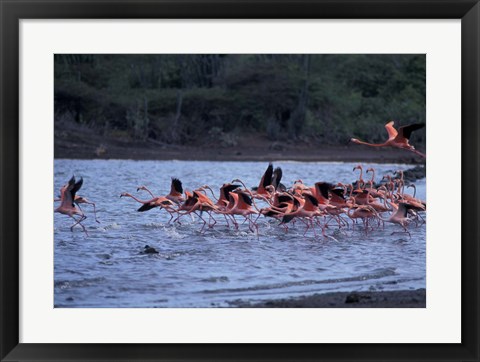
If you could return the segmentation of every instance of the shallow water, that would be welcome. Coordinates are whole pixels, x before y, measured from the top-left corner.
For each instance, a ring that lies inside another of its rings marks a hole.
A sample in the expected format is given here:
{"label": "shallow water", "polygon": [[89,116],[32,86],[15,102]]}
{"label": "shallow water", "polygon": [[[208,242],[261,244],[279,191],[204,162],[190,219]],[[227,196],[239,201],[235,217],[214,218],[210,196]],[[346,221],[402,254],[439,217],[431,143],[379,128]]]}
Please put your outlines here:
{"label": "shallow water", "polygon": [[[143,191],[135,192],[138,186],[145,185],[158,195],[168,194],[171,176],[181,178],[185,189],[191,190],[208,183],[214,190],[235,178],[241,178],[250,187],[256,185],[268,165],[264,162],[140,161],[119,160],[55,160],[55,195],[72,175],[84,177],[84,184],[78,194],[96,202],[99,224],[95,222],[91,206],[81,205],[89,218],[84,222],[90,237],[85,236],[80,227],[70,231],[72,221],[67,216],[55,213],[54,224],[55,307],[224,307],[239,299],[251,301],[337,291],[384,290],[399,290],[425,288],[426,260],[426,226],[415,227],[414,222],[409,227],[411,238],[404,234],[390,234],[401,229],[398,225],[386,224],[366,235],[361,227],[338,230],[334,227],[327,229],[328,238],[317,237],[309,230],[304,237],[305,225],[297,221],[286,233],[275,220],[259,218],[259,236],[249,231],[247,223],[238,230],[228,228],[221,215],[216,226],[200,232],[203,223],[197,218],[193,220],[187,216],[181,219],[181,225],[168,223],[169,216],[165,211],[156,209],[142,213],[136,211],[140,205],[130,198],[119,198],[120,192],[129,192],[146,200],[149,195]],[[355,164],[347,163],[311,163],[278,161],[273,164],[283,168],[283,183],[290,185],[299,178],[308,186],[318,181],[339,182],[353,182],[359,174],[351,172]],[[383,175],[409,166],[386,164],[364,164],[364,169],[375,167],[378,181]],[[417,184],[417,198],[426,199],[425,180],[418,180]],[[158,250],[160,254],[142,254],[143,247],[148,244]]]}

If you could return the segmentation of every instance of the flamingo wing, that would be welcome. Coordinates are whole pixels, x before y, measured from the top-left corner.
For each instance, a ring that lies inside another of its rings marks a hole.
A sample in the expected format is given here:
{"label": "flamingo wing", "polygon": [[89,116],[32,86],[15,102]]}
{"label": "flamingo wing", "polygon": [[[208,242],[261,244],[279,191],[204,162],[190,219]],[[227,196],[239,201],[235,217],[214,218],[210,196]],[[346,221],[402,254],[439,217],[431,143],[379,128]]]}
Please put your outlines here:
{"label": "flamingo wing", "polygon": [[270,163],[261,180],[259,185],[259,189],[263,187],[264,188],[272,184],[273,171],[273,167],[272,163]]}
{"label": "flamingo wing", "polygon": [[239,202],[239,198],[237,193],[231,192],[229,194],[229,204],[227,205],[227,209],[230,210],[237,210]]}
{"label": "flamingo wing", "polygon": [[156,205],[149,204],[145,204],[143,205],[136,211],[141,212],[147,211],[149,210],[156,207]]}
{"label": "flamingo wing", "polygon": [[283,194],[278,196],[278,202],[281,203],[292,203],[293,201],[293,197],[291,195]]}
{"label": "flamingo wing", "polygon": [[395,216],[398,215],[403,216],[401,217],[406,218],[409,209],[413,209],[414,208],[410,205],[406,203],[400,202],[396,213]]}
{"label": "flamingo wing", "polygon": [[178,179],[176,178],[172,178],[170,194],[173,194],[178,193],[182,194],[183,192],[182,182]]}
{"label": "flamingo wing", "polygon": [[197,195],[195,195],[187,191],[185,193],[187,197],[184,203],[184,206],[187,207],[192,207],[198,202],[198,198]]}
{"label": "flamingo wing", "polygon": [[419,124],[414,124],[400,127],[399,130],[399,135],[404,138],[409,139],[411,135],[412,132],[416,130],[421,129],[425,127],[425,124],[423,123],[417,123]]}
{"label": "flamingo wing", "polygon": [[83,183],[83,179],[81,179],[77,183],[74,176],[72,176],[67,185],[63,186],[61,190],[62,199],[62,203],[64,202],[74,207],[75,194],[80,188]]}
{"label": "flamingo wing", "polygon": [[225,199],[228,199],[228,196],[230,192],[236,189],[241,187],[240,185],[230,184],[224,184],[221,188],[220,190],[221,196],[222,194]]}
{"label": "flamingo wing", "polygon": [[313,195],[306,193],[302,195],[305,197],[305,200],[312,204],[316,207],[318,206],[318,201]]}
{"label": "flamingo wing", "polygon": [[316,184],[315,182],[315,187],[320,195],[322,195],[325,199],[329,200],[327,199],[329,198],[328,191],[333,188],[333,185],[329,183],[323,182],[317,182]]}
{"label": "flamingo wing", "polygon": [[210,205],[214,205],[213,201],[207,196],[195,190],[196,191],[193,191],[194,194],[201,203],[209,204]]}
{"label": "flamingo wing", "polygon": [[68,182],[68,187],[73,187],[75,183],[75,176],[72,176],[70,180]]}
{"label": "flamingo wing", "polygon": [[391,121],[385,125],[385,127],[387,131],[389,139],[394,139],[397,135],[398,134],[397,130],[393,127],[394,125],[394,121]]}
{"label": "flamingo wing", "polygon": [[239,197],[239,202],[240,200],[242,204],[247,204],[248,206],[252,206],[252,200],[250,196],[245,193],[241,192],[238,193]]}
{"label": "flamingo wing", "polygon": [[331,191],[330,192],[343,199],[344,199],[344,189],[334,188],[329,190]]}
{"label": "flamingo wing", "polygon": [[160,204],[162,206],[174,206],[174,204],[171,200],[167,199],[162,199],[157,203]]}
{"label": "flamingo wing", "polygon": [[71,190],[72,199],[75,200],[75,195],[78,190],[82,187],[83,183],[83,178],[79,178],[81,179],[77,182],[75,182]]}
{"label": "flamingo wing", "polygon": [[281,168],[279,167],[278,167],[273,171],[272,184],[276,191],[279,187],[280,183],[283,173]]}

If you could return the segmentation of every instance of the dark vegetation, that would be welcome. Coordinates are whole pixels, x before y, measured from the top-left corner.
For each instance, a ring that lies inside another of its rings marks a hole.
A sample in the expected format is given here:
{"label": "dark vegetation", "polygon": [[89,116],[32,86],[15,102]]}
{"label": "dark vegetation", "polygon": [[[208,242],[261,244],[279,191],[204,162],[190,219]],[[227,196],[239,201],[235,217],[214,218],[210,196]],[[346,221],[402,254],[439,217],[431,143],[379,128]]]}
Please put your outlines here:
{"label": "dark vegetation", "polygon": [[[383,125],[393,118],[397,125],[425,122],[426,112],[425,92],[426,60],[425,55],[235,55],[231,54],[119,55],[56,54],[55,61],[55,142],[71,127],[87,129],[103,137],[138,144],[146,141],[166,145],[229,147],[241,145],[243,140],[255,137],[271,144],[345,145],[352,136],[371,142],[383,142],[387,134]],[[412,134],[411,143],[422,150],[425,143],[425,129]]]}

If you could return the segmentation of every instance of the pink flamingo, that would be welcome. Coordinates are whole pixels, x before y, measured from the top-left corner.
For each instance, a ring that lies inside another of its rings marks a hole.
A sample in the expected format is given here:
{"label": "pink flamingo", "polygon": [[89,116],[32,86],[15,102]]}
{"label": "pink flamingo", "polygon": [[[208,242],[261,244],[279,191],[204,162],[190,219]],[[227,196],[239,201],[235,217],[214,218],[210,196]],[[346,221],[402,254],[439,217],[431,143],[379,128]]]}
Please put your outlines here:
{"label": "pink flamingo", "polygon": [[[63,214],[67,215],[72,218],[76,221],[71,227],[71,231],[73,231],[73,226],[80,225],[87,236],[89,235],[85,227],[82,223],[87,217],[79,208],[75,206],[74,202],[76,193],[81,187],[83,183],[83,177],[77,183],[74,176],[72,176],[68,183],[61,188],[60,193],[60,197],[61,205],[53,211]],[[74,215],[80,215],[80,220],[75,219]]]}
{"label": "pink flamingo", "polygon": [[395,121],[391,121],[385,125],[389,138],[383,143],[379,144],[374,144],[361,141],[355,138],[351,138],[351,142],[355,143],[369,146],[374,147],[387,147],[387,146],[404,149],[408,150],[417,154],[426,159],[426,155],[416,150],[413,146],[409,144],[409,139],[413,131],[423,128],[426,125],[422,123],[415,124],[399,127],[398,132],[393,126]]}

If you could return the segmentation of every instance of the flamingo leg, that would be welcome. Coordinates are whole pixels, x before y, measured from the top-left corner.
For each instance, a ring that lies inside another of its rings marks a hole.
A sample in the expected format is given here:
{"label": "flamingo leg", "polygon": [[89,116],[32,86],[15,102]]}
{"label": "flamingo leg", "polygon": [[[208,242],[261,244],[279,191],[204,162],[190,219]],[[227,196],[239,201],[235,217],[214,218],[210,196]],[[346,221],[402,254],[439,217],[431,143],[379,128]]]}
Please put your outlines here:
{"label": "flamingo leg", "polygon": [[234,225],[236,230],[240,229],[239,228],[238,222],[236,220],[233,214],[231,214],[231,216],[233,220]]}
{"label": "flamingo leg", "polygon": [[244,224],[247,220],[248,222],[248,226],[250,231],[253,232],[254,232],[254,230],[252,226],[252,220],[250,219],[250,215],[246,215],[248,216],[244,216],[245,218],[244,222],[241,224]]}
{"label": "flamingo leg", "polygon": [[421,213],[417,213],[417,216],[422,220],[422,224],[420,225],[426,224],[426,222],[424,218],[419,214]]}
{"label": "flamingo leg", "polygon": [[202,233],[207,223],[207,222],[201,215],[197,214],[195,213],[197,212],[194,212],[204,223],[200,231],[200,233]]}
{"label": "flamingo leg", "polygon": [[[178,214],[177,219],[176,217],[173,221],[173,223],[178,222],[181,226],[181,223],[177,220],[181,219],[179,218],[185,215],[190,214],[191,216],[191,212],[188,211],[184,213],[177,212]],[[194,220],[193,217],[192,215],[192,220]]]}
{"label": "flamingo leg", "polygon": [[171,224],[170,223],[172,220],[174,216],[173,212],[169,212],[170,218],[167,223],[167,224]]}
{"label": "flamingo leg", "polygon": [[316,237],[317,239],[317,236],[313,221],[313,219],[310,219],[309,222],[313,231],[315,239]]}
{"label": "flamingo leg", "polygon": [[[94,202],[84,202],[93,206],[93,208],[95,220],[97,223],[101,223],[100,222],[97,218],[96,210],[96,206]],[[78,203],[77,206],[79,206]]]}
{"label": "flamingo leg", "polygon": [[73,229],[77,224],[81,226],[83,230],[86,234],[88,237],[89,235],[85,227],[81,222],[85,220],[87,218],[84,214],[80,215],[80,219],[78,220],[76,220],[72,215],[68,215],[71,217],[77,222],[71,226],[71,230],[73,233]]}
{"label": "flamingo leg", "polygon": [[256,233],[257,239],[259,239],[258,226],[252,219],[251,215],[252,214],[248,215],[249,223],[250,225],[248,226],[252,225],[256,229],[254,230],[251,229],[252,232]]}
{"label": "flamingo leg", "polygon": [[226,214],[223,214],[224,217],[226,221],[228,229],[229,228],[230,228],[229,222]]}
{"label": "flamingo leg", "polygon": [[[209,213],[209,227],[212,228],[213,228],[213,227],[217,222],[215,218],[210,214],[212,213]],[[213,224],[210,223],[210,220],[213,220]]]}

